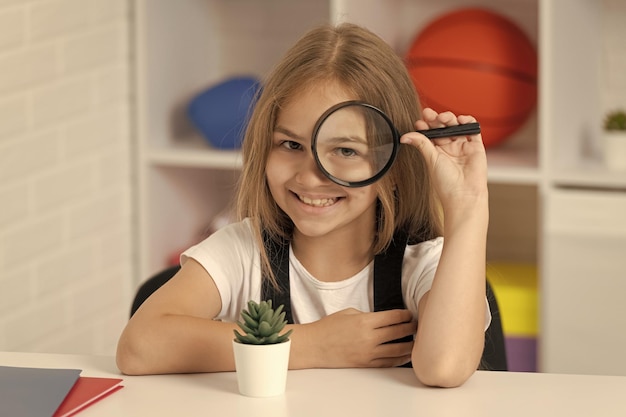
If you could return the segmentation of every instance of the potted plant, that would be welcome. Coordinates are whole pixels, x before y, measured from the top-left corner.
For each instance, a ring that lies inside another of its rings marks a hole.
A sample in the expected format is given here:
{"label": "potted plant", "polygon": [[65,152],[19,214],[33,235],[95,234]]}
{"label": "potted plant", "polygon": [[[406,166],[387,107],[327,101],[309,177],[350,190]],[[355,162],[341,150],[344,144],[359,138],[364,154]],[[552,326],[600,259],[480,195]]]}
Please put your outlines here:
{"label": "potted plant", "polygon": [[285,390],[291,341],[289,337],[293,330],[280,334],[287,323],[282,305],[274,309],[270,300],[257,303],[252,300],[247,303],[248,308],[241,311],[241,321],[236,322],[243,333],[234,330],[233,348],[239,389],[241,394],[253,397],[268,397],[282,394]]}
{"label": "potted plant", "polygon": [[626,112],[623,110],[616,110],[608,113],[604,120],[604,147],[605,161],[609,169],[616,170],[626,170]]}

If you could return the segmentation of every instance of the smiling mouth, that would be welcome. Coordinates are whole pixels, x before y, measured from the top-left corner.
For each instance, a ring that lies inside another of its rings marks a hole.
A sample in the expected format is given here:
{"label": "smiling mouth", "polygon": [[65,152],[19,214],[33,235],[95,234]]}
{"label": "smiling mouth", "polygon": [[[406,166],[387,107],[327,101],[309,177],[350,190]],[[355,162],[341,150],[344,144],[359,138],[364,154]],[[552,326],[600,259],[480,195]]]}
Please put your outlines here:
{"label": "smiling mouth", "polygon": [[313,199],[306,197],[298,195],[298,199],[305,204],[315,207],[327,207],[332,205],[335,204],[338,199],[339,198],[331,198]]}

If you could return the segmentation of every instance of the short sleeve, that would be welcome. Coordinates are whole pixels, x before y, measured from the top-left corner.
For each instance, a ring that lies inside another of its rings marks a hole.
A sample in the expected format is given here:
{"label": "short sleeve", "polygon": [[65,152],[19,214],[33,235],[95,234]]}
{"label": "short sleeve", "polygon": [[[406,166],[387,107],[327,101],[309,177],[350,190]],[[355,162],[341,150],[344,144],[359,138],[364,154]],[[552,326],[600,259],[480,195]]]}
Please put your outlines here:
{"label": "short sleeve", "polygon": [[217,231],[201,242],[184,251],[181,256],[181,265],[191,258],[198,262],[207,271],[214,281],[220,294],[222,304],[222,308],[218,318],[231,320],[236,319],[242,307],[241,301],[253,298],[258,291],[260,295],[260,280],[254,278],[259,262],[259,253],[256,247],[249,222],[245,221],[225,226]]}
{"label": "short sleeve", "polygon": [[406,248],[403,262],[402,275],[402,285],[405,304],[412,313],[414,317],[418,317],[418,306],[419,302],[425,293],[429,291],[432,285],[437,267],[441,254],[443,246],[443,237],[438,237],[436,239],[425,241],[415,245],[410,245]]}

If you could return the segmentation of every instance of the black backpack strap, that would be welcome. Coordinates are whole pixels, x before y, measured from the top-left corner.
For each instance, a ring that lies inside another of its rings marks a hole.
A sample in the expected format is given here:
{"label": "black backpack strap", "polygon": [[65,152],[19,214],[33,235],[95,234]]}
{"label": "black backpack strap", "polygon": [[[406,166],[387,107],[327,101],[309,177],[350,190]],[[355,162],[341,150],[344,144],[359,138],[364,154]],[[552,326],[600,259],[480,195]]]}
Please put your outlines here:
{"label": "black backpack strap", "polygon": [[[407,235],[398,231],[394,236],[389,246],[386,251],[376,256],[374,264],[374,311],[384,311],[394,309],[405,309],[406,307],[403,299],[402,284],[402,267],[407,241]],[[410,335],[388,342],[389,343],[409,342],[413,341],[414,336]],[[412,361],[401,366],[404,367],[412,367]]]}
{"label": "black backpack strap", "polygon": [[402,273],[402,267],[405,249],[407,244],[407,236],[403,233],[396,233],[386,251],[380,254],[376,255],[374,263],[374,311],[382,311],[394,309],[405,309],[402,293],[401,279]]}

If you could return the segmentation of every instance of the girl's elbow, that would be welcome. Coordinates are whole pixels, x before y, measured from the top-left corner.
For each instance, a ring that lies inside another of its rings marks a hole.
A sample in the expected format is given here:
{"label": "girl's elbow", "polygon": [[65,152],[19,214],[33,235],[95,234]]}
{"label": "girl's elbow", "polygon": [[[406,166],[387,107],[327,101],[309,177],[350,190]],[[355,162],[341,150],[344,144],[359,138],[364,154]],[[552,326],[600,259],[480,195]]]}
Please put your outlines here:
{"label": "girl's elbow", "polygon": [[476,367],[465,364],[460,364],[454,361],[445,361],[435,364],[431,363],[426,366],[421,366],[414,364],[413,370],[418,380],[423,384],[427,386],[446,388],[454,388],[462,385],[472,376],[476,369]]}
{"label": "girl's elbow", "polygon": [[116,355],[116,364],[121,373],[127,375],[140,375],[141,371],[137,365],[137,361],[135,356],[131,353],[129,349],[124,348],[121,344],[118,344]]}
{"label": "girl's elbow", "polygon": [[118,342],[115,360],[116,360],[116,364],[121,373],[127,375],[144,375],[150,373],[144,363],[144,356],[139,351],[139,347],[133,344],[131,340],[127,337],[122,336]]}

